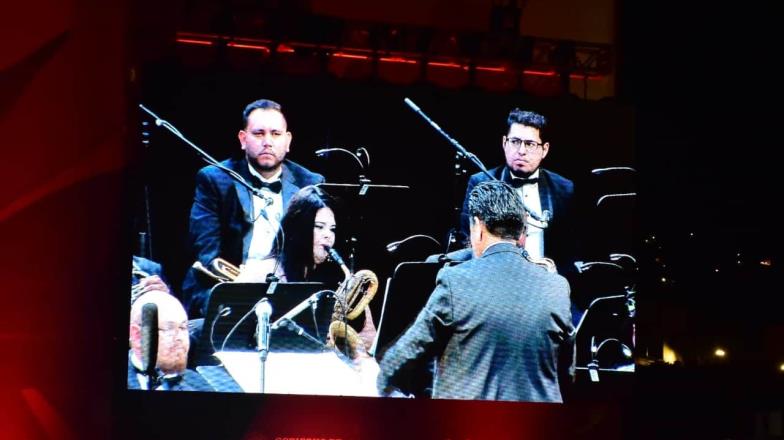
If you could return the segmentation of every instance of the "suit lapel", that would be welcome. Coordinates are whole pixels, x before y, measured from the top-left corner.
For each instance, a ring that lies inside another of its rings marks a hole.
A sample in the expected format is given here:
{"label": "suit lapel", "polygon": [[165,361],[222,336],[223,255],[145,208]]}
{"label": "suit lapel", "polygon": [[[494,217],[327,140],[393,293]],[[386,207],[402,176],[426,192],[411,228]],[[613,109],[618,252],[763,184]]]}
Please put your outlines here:
{"label": "suit lapel", "polygon": [[[253,215],[253,206],[250,191],[238,182],[232,179],[233,185],[238,199],[242,208],[243,214],[243,218],[247,224],[253,223],[254,216]],[[246,160],[243,159],[236,162],[237,166],[231,167],[246,180],[250,183],[252,181],[248,165]]]}
{"label": "suit lapel", "polygon": [[508,184],[511,185],[512,180],[510,172],[506,166],[502,166],[504,167],[500,167],[500,172],[493,172],[492,174],[497,178],[503,182]]}
{"label": "suit lapel", "polygon": [[283,165],[283,169],[281,178],[282,184],[282,190],[283,212],[285,213],[288,207],[290,201],[293,196],[300,188],[296,182],[295,177],[290,169],[284,161]]}
{"label": "suit lapel", "polygon": [[[555,202],[553,198],[552,182],[546,170],[539,168],[539,175],[538,190],[539,194],[542,213],[546,210],[550,211],[551,215],[554,215],[554,206]],[[503,167],[499,179],[504,182],[511,185],[512,177],[507,167]]]}
{"label": "suit lapel", "polygon": [[550,212],[552,217],[554,215],[554,202],[552,198],[553,193],[552,188],[552,183],[546,170],[540,168],[539,177],[538,188],[542,213],[546,210]]}

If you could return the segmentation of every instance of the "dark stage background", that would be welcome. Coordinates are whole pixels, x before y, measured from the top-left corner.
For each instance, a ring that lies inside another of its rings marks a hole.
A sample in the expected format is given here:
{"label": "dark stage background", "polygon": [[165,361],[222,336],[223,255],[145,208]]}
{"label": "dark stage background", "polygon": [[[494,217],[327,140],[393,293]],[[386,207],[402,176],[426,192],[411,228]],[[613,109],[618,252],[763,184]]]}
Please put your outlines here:
{"label": "dark stage background", "polygon": [[[416,86],[402,87],[315,77],[284,77],[243,70],[242,76],[218,66],[179,66],[173,58],[179,4],[78,1],[16,2],[0,19],[0,132],[3,136],[0,199],[0,266],[3,270],[0,383],[0,437],[54,439],[165,437],[266,439],[287,438],[781,438],[781,340],[782,336],[778,198],[778,105],[781,101],[775,69],[774,10],[758,5],[688,5],[656,1],[655,8],[617,3],[617,103],[588,103],[570,98],[551,99]],[[649,293],[640,297],[640,337],[672,340],[685,355],[681,366],[641,365],[630,392],[612,389],[568,406],[466,402],[440,402],[275,396],[183,395],[145,396],[124,391],[127,326],[127,257],[133,249],[141,182],[150,182],[155,229],[155,256],[170,264],[175,281],[184,262],[173,253],[181,248],[197,159],[164,133],[155,132],[147,154],[139,148],[137,101],[145,102],[220,159],[236,148],[237,115],[246,102],[261,95],[284,102],[294,136],[292,158],[319,170],[313,151],[327,145],[371,150],[374,183],[412,183],[410,206],[423,206],[418,198],[439,194],[422,221],[397,215],[366,242],[380,244],[412,232],[431,233],[443,241],[452,191],[449,146],[401,103],[404,96],[412,98],[446,130],[490,165],[499,163],[503,117],[512,105],[533,106],[552,117],[554,146],[546,165],[580,181],[591,166],[607,164],[604,159],[635,161],[641,172],[640,232],[656,234],[684,283],[674,288],[651,290],[659,269],[643,272]],[[739,267],[709,278],[718,260],[733,260],[739,248],[748,261],[767,257],[773,270]],[[730,359],[717,363],[708,352],[718,342],[729,344]],[[413,161],[411,152],[428,157],[428,161]],[[687,243],[692,228],[700,239]]]}

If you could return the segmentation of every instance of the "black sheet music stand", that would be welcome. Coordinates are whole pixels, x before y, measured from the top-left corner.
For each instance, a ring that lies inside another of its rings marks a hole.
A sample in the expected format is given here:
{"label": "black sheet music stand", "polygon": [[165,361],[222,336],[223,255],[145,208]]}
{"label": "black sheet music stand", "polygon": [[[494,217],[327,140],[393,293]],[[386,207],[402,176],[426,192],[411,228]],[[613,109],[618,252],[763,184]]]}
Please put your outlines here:
{"label": "black sheet music stand", "polygon": [[[212,354],[225,344],[225,350],[255,350],[255,334],[258,320],[252,310],[256,303],[262,298],[266,298],[271,302],[273,310],[270,322],[273,322],[315,293],[325,289],[324,283],[304,282],[302,283],[275,283],[273,290],[270,283],[220,283],[214,286],[209,297],[207,311],[199,343],[197,359],[197,365],[214,365],[219,362]],[[317,340],[325,340],[334,305],[334,297],[330,294],[323,294],[317,303],[315,324],[311,309],[305,310],[292,320]],[[270,351],[321,352],[322,346],[296,333],[288,327],[282,327],[272,331],[270,341]],[[230,331],[247,312],[251,314],[229,336]],[[230,313],[220,316],[220,312],[230,307]]]}
{"label": "black sheet music stand", "polygon": [[376,340],[371,351],[380,359],[385,351],[397,340],[414,321],[419,313],[423,309],[435,286],[436,275],[443,265],[442,263],[406,262],[397,265],[392,277],[388,280],[382,303],[382,311],[377,328]]}
{"label": "black sheet music stand", "polygon": [[366,196],[372,192],[381,192],[386,193],[390,191],[411,189],[406,185],[380,184],[373,184],[368,182],[368,183],[357,184],[343,183],[322,183],[315,185],[325,190],[332,195],[345,197],[344,194],[352,194],[357,197]]}
{"label": "black sheet music stand", "polygon": [[[437,274],[444,263],[404,262],[397,266],[392,277],[388,281],[383,300],[381,317],[378,324],[376,338],[370,353],[380,360],[385,353],[411,325],[424,307],[434,288]],[[400,377],[398,385],[407,393],[420,397],[430,397],[432,392],[433,362],[419,365],[405,373],[405,377]]]}
{"label": "black sheet music stand", "polygon": [[[362,230],[367,218],[379,215],[389,216],[395,214],[391,207],[400,207],[404,202],[402,197],[410,187],[405,185],[372,184],[368,181],[360,184],[344,183],[323,183],[315,185],[339,201],[343,211],[351,214],[348,219],[351,227],[345,228],[353,232],[348,242],[350,248],[349,261],[350,270],[354,271],[353,262],[357,245],[362,237],[358,237],[357,231]],[[388,237],[373,236],[368,238],[387,240]]]}

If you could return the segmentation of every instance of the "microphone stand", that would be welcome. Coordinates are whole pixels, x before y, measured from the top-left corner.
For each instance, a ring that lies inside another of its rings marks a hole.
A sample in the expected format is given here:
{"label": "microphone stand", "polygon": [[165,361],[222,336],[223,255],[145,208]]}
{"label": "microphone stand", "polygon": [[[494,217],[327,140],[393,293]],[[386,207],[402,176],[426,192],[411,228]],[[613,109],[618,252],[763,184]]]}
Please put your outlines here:
{"label": "microphone stand", "polygon": [[462,178],[467,172],[465,168],[463,159],[468,159],[482,172],[491,180],[497,180],[487,169],[476,155],[470,152],[457,141],[448,134],[436,123],[429,117],[410,99],[406,97],[403,102],[426,121],[456,149],[455,160],[455,173],[453,181],[453,211],[456,218],[457,228],[452,228],[449,233],[447,243],[447,254],[449,251],[450,245],[456,241],[454,230],[460,230],[461,221],[460,216],[462,209],[460,194],[458,190],[458,179]]}
{"label": "microphone stand", "polygon": [[267,298],[263,298],[255,307],[258,320],[258,347],[260,359],[260,392],[265,394],[265,366],[269,351],[270,335],[270,319],[272,312],[272,306]]}
{"label": "microphone stand", "polygon": [[[225,173],[234,180],[243,186],[266,203],[266,207],[273,203],[273,200],[257,188],[248,183],[243,177],[233,170],[226,167],[188,139],[175,127],[167,121],[162,119],[157,115],[142,104],[139,104],[139,107],[155,119],[155,125],[166,129],[189,146],[207,163],[216,167]],[[263,216],[267,218],[266,210],[262,209]]]}
{"label": "microphone stand", "polygon": [[[143,188],[144,192],[143,196],[144,208],[144,232],[139,232],[139,256],[145,258],[152,259],[152,239],[151,216],[149,184],[149,177],[146,171],[143,176],[144,183]],[[144,158],[147,159],[149,155],[150,139],[150,134],[148,130],[150,123],[147,121],[142,121],[142,144],[144,148]]]}
{"label": "microphone stand", "polygon": [[[357,179],[360,188],[358,193],[359,197],[357,210],[359,214],[359,224],[363,224],[365,194],[366,196],[371,183],[370,179],[366,177],[367,172],[365,164],[360,160],[359,151],[364,148],[358,149],[356,154],[344,148],[333,147],[320,149],[314,153],[319,157],[327,157],[328,153],[336,152],[343,153],[351,157],[359,166],[359,173]],[[349,265],[352,272],[355,270],[355,263],[356,245],[358,241],[352,227],[352,233],[348,240],[349,248]],[[368,158],[367,151],[365,151]],[[369,166],[369,158],[368,163]]]}
{"label": "microphone stand", "polygon": [[404,101],[411,109],[422,117],[427,122],[439,133],[447,139],[455,148],[458,152],[458,155],[461,155],[468,159],[478,168],[492,180],[498,180],[493,176],[492,176],[476,155],[470,152],[466,149],[457,141],[450,136],[437,124],[422,111],[413,101],[406,97]]}
{"label": "microphone stand", "polygon": [[452,181],[452,198],[453,204],[452,211],[453,221],[452,226],[448,232],[444,254],[448,254],[453,245],[458,241],[458,237],[464,238],[461,233],[461,215],[465,191],[460,192],[460,189],[465,187],[466,182],[465,178],[467,171],[464,160],[465,156],[459,152],[455,152],[454,161],[454,173]]}

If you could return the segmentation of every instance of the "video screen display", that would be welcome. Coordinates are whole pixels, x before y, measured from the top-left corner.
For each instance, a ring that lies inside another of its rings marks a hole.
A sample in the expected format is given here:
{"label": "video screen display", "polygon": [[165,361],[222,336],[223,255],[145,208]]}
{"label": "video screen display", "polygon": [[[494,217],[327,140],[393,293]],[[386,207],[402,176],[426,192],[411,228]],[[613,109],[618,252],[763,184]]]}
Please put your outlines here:
{"label": "video screen display", "polygon": [[516,65],[485,65],[469,58],[427,58],[415,51],[362,52],[361,43],[312,47],[304,34],[283,43],[261,36],[243,38],[183,31],[176,34],[175,56],[149,62],[139,69],[138,132],[139,171],[131,200],[134,245],[129,317],[128,389],[212,392],[540,402],[563,402],[594,382],[626,381],[634,372],[636,267],[635,171],[632,109],[610,100],[583,100],[557,91],[564,78],[556,72],[543,76]]}

